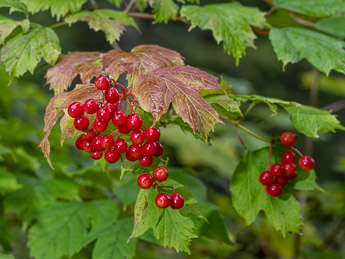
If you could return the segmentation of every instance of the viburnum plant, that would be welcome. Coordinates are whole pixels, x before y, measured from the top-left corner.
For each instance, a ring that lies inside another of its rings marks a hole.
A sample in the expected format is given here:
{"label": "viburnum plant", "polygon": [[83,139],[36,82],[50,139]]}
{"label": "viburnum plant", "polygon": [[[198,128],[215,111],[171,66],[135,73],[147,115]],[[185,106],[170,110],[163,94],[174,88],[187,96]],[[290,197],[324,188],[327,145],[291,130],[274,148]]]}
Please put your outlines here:
{"label": "viburnum plant", "polygon": [[[333,132],[345,129],[331,112],[293,102],[256,95],[236,95],[224,79],[189,65],[178,52],[158,45],[138,45],[129,52],[116,48],[106,52],[71,52],[62,54],[55,28],[81,21],[87,23],[91,29],[104,31],[107,42],[114,45],[127,26],[139,27],[133,18],[149,18],[158,23],[172,21],[182,22],[204,30],[211,30],[216,43],[222,43],[226,52],[234,57],[237,65],[246,52],[246,47],[254,47],[255,33],[268,35],[278,59],[285,65],[305,59],[320,71],[327,75],[333,70],[345,74],[345,56],[344,45],[334,21],[345,12],[343,0],[322,1],[316,5],[314,1],[278,0],[270,1],[267,12],[235,2],[217,3],[201,6],[197,0],[137,1],[108,0],[115,6],[103,10],[96,1],[67,1],[14,0],[0,2],[0,7],[10,8],[10,13],[19,13],[24,19],[16,21],[10,17],[0,17],[0,59],[11,79],[50,65],[45,76],[46,82],[54,93],[47,106],[44,118],[44,135],[39,146],[52,169],[54,162],[50,160],[51,148],[49,137],[55,124],[59,121],[61,133],[61,146],[68,139],[73,139],[76,149],[89,153],[90,159],[98,160],[103,170],[98,173],[103,174],[115,168],[121,168],[121,178],[128,174],[135,176],[139,190],[133,210],[120,216],[118,204],[106,199],[98,200],[58,201],[27,220],[29,231],[28,246],[32,257],[39,259],[71,257],[84,247],[92,246],[94,258],[133,258],[138,238],[190,254],[189,247],[193,239],[203,236],[226,243],[230,243],[223,221],[209,217],[209,211],[218,211],[207,202],[200,207],[196,191],[186,188],[182,176],[174,178],[174,169],[169,167],[169,159],[160,140],[160,135],[169,124],[178,125],[183,131],[193,133],[196,138],[210,145],[217,136],[213,134],[216,124],[231,123],[242,145],[243,140],[237,130],[238,128],[268,144],[264,149],[245,151],[230,180],[231,202],[246,225],[253,223],[262,210],[274,228],[284,236],[289,233],[299,233],[302,222],[301,207],[294,195],[293,190],[322,190],[316,182],[314,167],[318,163],[308,154],[303,154],[295,144],[296,137],[319,138],[318,132]],[[287,112],[296,132],[283,132],[278,136],[264,137],[243,125],[247,115],[259,103],[267,104],[273,115],[277,114],[278,106]],[[270,22],[269,18],[277,9],[288,14],[303,27],[284,27]],[[31,15],[48,9],[59,22],[48,27],[31,21]],[[209,235],[205,228],[217,225],[222,234]],[[79,76],[81,82],[73,84]],[[128,187],[126,194],[133,191]]]}

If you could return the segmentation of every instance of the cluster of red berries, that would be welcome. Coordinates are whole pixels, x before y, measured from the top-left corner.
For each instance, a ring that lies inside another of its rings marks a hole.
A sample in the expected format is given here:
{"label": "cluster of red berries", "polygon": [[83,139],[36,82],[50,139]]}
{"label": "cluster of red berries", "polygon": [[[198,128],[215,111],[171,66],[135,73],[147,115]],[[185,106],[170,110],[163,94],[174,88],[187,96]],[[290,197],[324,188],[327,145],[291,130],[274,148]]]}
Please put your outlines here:
{"label": "cluster of red berries", "polygon": [[[263,171],[259,178],[260,183],[266,186],[266,190],[267,194],[271,196],[276,197],[280,196],[282,191],[282,187],[288,183],[288,180],[294,180],[297,178],[297,174],[295,162],[295,154],[292,150],[288,150],[283,153],[282,158],[282,164],[276,163],[271,165],[270,170]],[[291,132],[284,132],[280,137],[281,144],[287,147],[290,147],[297,152],[301,156],[299,160],[299,165],[303,170],[308,171],[313,169],[315,163],[314,159],[310,156],[306,155],[302,155],[296,148],[293,148],[293,144],[295,143],[295,135]]]}
{"label": "cluster of red berries", "polygon": [[[67,112],[74,120],[74,128],[85,132],[77,138],[75,144],[78,149],[88,152],[93,159],[98,160],[104,155],[105,160],[110,163],[114,163],[118,161],[124,153],[127,160],[132,161],[139,160],[140,165],[144,167],[150,166],[153,161],[153,156],[158,157],[162,155],[164,150],[162,144],[158,142],[160,135],[159,129],[152,127],[146,128],[143,125],[141,116],[132,111],[134,106],[138,107],[135,96],[132,94],[120,84],[102,75],[95,80],[95,85],[99,90],[104,91],[104,98],[99,100],[89,99],[83,103],[75,102],[69,105]],[[106,130],[110,121],[118,128],[112,133],[103,136],[99,135]],[[132,143],[129,147],[126,141],[120,137],[120,133],[126,134],[130,134],[130,139]],[[125,100],[131,108],[128,117],[123,110]],[[89,118],[84,114],[97,114],[93,122],[91,128]],[[123,93],[120,95],[116,87],[121,87]],[[130,102],[127,97],[132,97],[134,101]],[[120,108],[122,102],[122,109]]]}
{"label": "cluster of red berries", "polygon": [[[184,204],[184,200],[181,194],[175,192],[173,187],[171,186],[161,186],[156,183],[165,181],[168,177],[168,171],[165,167],[161,166],[157,166],[153,171],[153,177],[149,174],[142,174],[138,177],[137,182],[139,187],[143,189],[154,188],[158,193],[158,194],[155,199],[155,203],[157,207],[162,208],[166,208],[170,206],[173,209],[178,209],[182,208]],[[172,188],[173,192],[172,196],[167,194],[168,193],[162,193],[158,191],[158,188],[165,188]]]}

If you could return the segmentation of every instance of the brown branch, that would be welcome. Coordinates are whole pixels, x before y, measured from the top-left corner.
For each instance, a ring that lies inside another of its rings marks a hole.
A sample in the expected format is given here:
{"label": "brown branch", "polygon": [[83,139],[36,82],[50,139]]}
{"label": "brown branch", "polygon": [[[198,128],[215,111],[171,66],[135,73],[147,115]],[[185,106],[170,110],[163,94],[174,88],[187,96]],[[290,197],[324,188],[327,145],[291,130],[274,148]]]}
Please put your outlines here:
{"label": "brown branch", "polygon": [[294,13],[290,13],[290,16],[297,22],[306,26],[313,27],[314,27],[315,24],[313,22],[305,20],[299,17]]}
{"label": "brown branch", "polygon": [[[128,12],[127,15],[134,18],[153,19],[152,20],[156,19],[155,18],[154,15],[150,13],[144,13],[132,12]],[[186,19],[178,16],[175,19],[171,17],[170,16],[169,20],[182,22],[187,24],[190,22]]]}
{"label": "brown branch", "polygon": [[125,10],[124,11],[127,15],[128,13],[131,9],[133,5],[136,1],[134,0],[130,0],[130,1]]}
{"label": "brown branch", "polygon": [[344,109],[345,109],[345,99],[342,99],[342,100],[332,103],[322,108],[322,109],[331,111],[336,112],[340,111]]}

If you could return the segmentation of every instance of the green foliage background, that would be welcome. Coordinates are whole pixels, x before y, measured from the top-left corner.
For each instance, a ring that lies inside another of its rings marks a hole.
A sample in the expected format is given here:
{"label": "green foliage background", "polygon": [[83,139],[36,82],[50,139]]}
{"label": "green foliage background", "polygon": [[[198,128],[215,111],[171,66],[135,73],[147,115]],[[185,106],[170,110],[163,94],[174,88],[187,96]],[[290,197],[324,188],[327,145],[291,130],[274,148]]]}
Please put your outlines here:
{"label": "green foliage background", "polygon": [[[231,176],[244,153],[231,124],[217,125],[209,147],[189,133],[183,133],[178,126],[170,125],[162,130],[162,140],[170,160],[172,179],[185,185],[200,205],[201,212],[208,219],[209,225],[195,216],[194,222],[199,239],[192,239],[190,254],[182,253],[177,254],[173,249],[163,248],[151,230],[126,245],[133,223],[128,218],[132,216],[138,192],[134,176],[128,174],[120,181],[121,170],[120,165],[111,166],[109,172],[104,172],[100,163],[94,163],[85,155],[75,149],[71,139],[64,147],[60,147],[60,132],[55,127],[50,138],[55,171],[51,169],[37,147],[42,136],[44,110],[52,94],[44,84],[45,67],[33,75],[26,73],[22,78],[13,80],[11,87],[7,87],[10,80],[3,65],[0,67],[0,258],[30,258],[30,253],[37,258],[71,258],[75,259],[132,257],[137,258],[264,258],[288,258],[296,254],[295,250],[298,245],[301,258],[345,258],[344,236],[345,218],[345,165],[344,132],[320,134],[320,138],[315,143],[298,134],[297,146],[314,156],[316,163],[317,182],[325,192],[311,191],[297,191],[304,217],[303,236],[297,237],[289,232],[285,237],[272,227],[266,217],[259,216],[250,227],[242,228],[247,223],[237,213],[232,203],[229,188]],[[186,58],[186,63],[222,77],[232,86],[233,93],[249,95],[255,94],[324,107],[344,98],[345,78],[339,73],[329,70],[340,65],[323,60],[304,60],[305,52],[293,60],[283,68],[272,48],[269,38],[273,41],[273,48],[283,47],[282,33],[298,33],[291,39],[296,40],[303,26],[279,9],[267,19],[273,25],[295,26],[301,28],[288,31],[259,35],[255,43],[257,49],[249,48],[237,67],[235,58],[225,54],[222,44],[216,45],[211,31],[203,31],[197,28],[188,33],[189,25],[175,22],[164,24],[154,23],[150,20],[136,20],[141,33],[129,26],[118,44],[124,50],[129,51],[138,44],[158,44],[177,51]],[[85,23],[77,23],[69,27],[61,27],[54,29],[60,39],[62,54],[71,51],[106,51],[113,49],[101,31],[93,32]],[[286,113],[279,107],[277,116],[271,117],[272,113],[265,104],[258,104],[247,117],[244,124],[265,137],[278,135],[284,131],[294,129]],[[38,237],[72,243],[70,250],[58,249],[55,254],[45,249],[45,243]],[[49,26],[56,22],[47,10],[31,16],[30,21]],[[267,144],[241,131],[242,137],[250,150],[262,148]],[[269,6],[263,1],[245,0],[240,2],[248,6],[256,6],[265,12]],[[317,76],[319,84],[319,96],[310,100],[310,88]],[[59,221],[70,216],[71,231],[59,229]],[[114,252],[106,250],[117,245],[124,249],[113,257],[106,256]],[[330,73],[328,78],[312,69],[313,61],[322,72]],[[344,125],[345,114],[343,109],[335,112]],[[322,30],[329,31],[327,26],[331,21],[316,24]],[[317,17],[319,10],[315,7],[305,14]],[[333,39],[339,40],[345,36],[335,30]],[[156,14],[158,21],[168,22],[164,15]],[[105,8],[113,6],[105,1],[98,1]],[[7,10],[0,9],[0,15],[8,16]],[[101,224],[116,220],[118,225]],[[37,239],[28,243],[28,234]],[[310,34],[307,42],[313,42],[314,34]],[[214,1],[201,1],[201,5],[214,3]],[[14,13],[12,17],[22,18],[21,13]],[[121,233],[115,240],[113,233]],[[181,225],[189,223],[182,218]],[[244,53],[240,51],[235,57],[239,57]],[[30,70],[36,68],[34,63]]]}

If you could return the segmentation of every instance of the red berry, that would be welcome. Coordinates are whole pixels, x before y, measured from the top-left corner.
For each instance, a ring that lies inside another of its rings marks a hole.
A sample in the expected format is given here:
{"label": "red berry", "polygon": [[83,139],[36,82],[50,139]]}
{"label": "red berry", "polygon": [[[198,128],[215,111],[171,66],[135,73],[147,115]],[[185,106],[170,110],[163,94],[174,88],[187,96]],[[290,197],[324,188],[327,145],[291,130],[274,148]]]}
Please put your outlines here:
{"label": "red berry", "polygon": [[140,130],[136,130],[131,133],[130,138],[132,142],[133,143],[138,144],[142,144],[144,142],[145,138],[145,137],[144,133]]}
{"label": "red berry", "polygon": [[87,152],[91,152],[94,151],[94,148],[91,142],[91,141],[84,140],[83,143],[83,150]]}
{"label": "red berry", "polygon": [[67,110],[70,117],[75,118],[79,117],[84,114],[84,112],[83,105],[81,103],[77,102],[72,102],[74,103],[70,104]]}
{"label": "red berry", "polygon": [[278,179],[277,177],[275,183],[281,186],[285,186],[287,184],[288,180],[286,178],[282,177],[278,177]]}
{"label": "red berry", "polygon": [[165,181],[168,177],[169,174],[167,169],[166,168],[162,166],[159,166],[155,168],[153,172],[153,176],[157,181],[161,182]]}
{"label": "red berry", "polygon": [[273,180],[273,176],[270,171],[265,171],[261,173],[259,179],[260,183],[266,186],[270,185],[271,184]]}
{"label": "red berry", "polygon": [[296,179],[298,175],[296,170],[289,176],[289,180],[295,180]]}
{"label": "red berry", "polygon": [[103,136],[101,140],[101,144],[104,149],[108,149],[110,148],[114,145],[114,141],[113,137],[109,135],[104,135],[106,136]]}
{"label": "red berry", "polygon": [[156,154],[157,150],[157,146],[155,142],[151,142],[147,141],[148,142],[145,142],[142,148],[142,150],[143,154],[147,155],[151,155],[152,156]]}
{"label": "red berry", "polygon": [[153,177],[152,179],[151,175],[147,174],[142,174],[138,177],[137,182],[138,186],[143,189],[147,189],[151,187],[153,183]]}
{"label": "red berry", "polygon": [[126,159],[132,162],[136,161],[138,159],[136,158],[135,158],[131,156],[130,156],[128,152],[126,152],[125,157],[126,155]]}
{"label": "red berry", "polygon": [[82,134],[82,136],[83,140],[92,141],[93,138],[96,137],[97,133],[94,129],[90,129],[90,130]]}
{"label": "red berry", "polygon": [[285,164],[293,164],[295,161],[295,156],[294,152],[293,152],[289,150],[285,152],[284,153],[282,156],[282,163]]}
{"label": "red berry", "polygon": [[113,115],[113,111],[108,107],[104,106],[104,107],[99,108],[97,112],[97,119],[98,119],[103,122],[107,122],[112,119]]}
{"label": "red berry", "polygon": [[285,146],[289,147],[293,145],[295,141],[295,134],[294,134],[291,132],[285,132],[281,135],[280,140],[281,144]]}
{"label": "red berry", "polygon": [[119,101],[119,95],[117,89],[113,87],[111,87],[107,89],[105,93],[105,100],[109,103],[115,103]]}
{"label": "red berry", "polygon": [[281,194],[282,190],[282,187],[276,183],[272,183],[272,184],[266,187],[266,191],[268,195],[275,197],[277,197]]}
{"label": "red berry", "polygon": [[126,115],[123,111],[119,110],[118,110],[114,112],[113,116],[112,121],[115,126],[124,126],[126,125],[126,121],[127,119]]}
{"label": "red berry", "polygon": [[182,208],[184,204],[184,200],[181,194],[177,193],[173,193],[171,196],[171,202],[170,206],[174,209],[178,209]]}
{"label": "red berry", "polygon": [[75,146],[78,148],[76,149],[83,150],[83,141],[84,141],[82,137],[82,135],[80,136],[76,139]]}
{"label": "red berry", "polygon": [[142,155],[141,157],[140,155],[139,162],[142,167],[147,167],[151,166],[153,161],[152,156],[145,155]]}
{"label": "red berry", "polygon": [[110,149],[106,151],[104,157],[106,161],[110,163],[113,163],[117,162],[120,157],[120,154],[114,149]]}
{"label": "red berry", "polygon": [[162,155],[164,151],[164,148],[162,144],[157,142],[156,141],[157,150],[155,154],[153,155],[156,157],[158,157]]}
{"label": "red berry", "polygon": [[89,114],[93,114],[96,113],[99,108],[99,106],[96,101],[92,99],[88,99],[87,102],[86,100],[83,106],[84,111]]}
{"label": "red berry", "polygon": [[284,171],[283,172],[283,176],[287,179],[291,179],[291,177],[294,177],[296,172],[296,168],[295,164],[291,163],[289,164],[283,164]]}
{"label": "red berry", "polygon": [[308,171],[314,168],[315,163],[314,159],[311,156],[306,155],[302,156],[299,160],[299,164],[301,168],[305,171]]}
{"label": "red berry", "polygon": [[98,132],[102,132],[106,130],[108,126],[108,122],[103,122],[99,120],[96,118],[93,123],[93,125],[94,129],[98,131]]}
{"label": "red berry", "polygon": [[118,130],[120,133],[127,134],[131,132],[131,129],[129,128],[125,125],[126,126],[118,126]]}
{"label": "red berry", "polygon": [[113,112],[117,111],[118,109],[117,105],[112,103],[106,103],[105,106],[110,108]]}
{"label": "red berry", "polygon": [[139,130],[141,128],[142,124],[142,120],[139,114],[132,114],[128,116],[126,123],[127,128],[131,129],[132,130]]}
{"label": "red berry", "polygon": [[97,136],[92,140],[92,144],[96,152],[97,151],[103,151],[104,149],[102,145],[102,136]]}
{"label": "red berry", "polygon": [[150,127],[145,130],[145,136],[148,141],[154,142],[158,141],[160,137],[160,133],[159,129],[158,129],[154,127]]}
{"label": "red berry", "polygon": [[114,148],[121,154],[126,152],[128,147],[126,141],[123,139],[120,138],[116,140],[114,144]]}
{"label": "red berry", "polygon": [[271,167],[271,170],[270,171],[273,176],[277,176],[277,177],[279,176],[283,173],[283,169],[282,165],[281,165],[277,163],[275,165],[274,163]]}
{"label": "red berry", "polygon": [[98,77],[95,81],[95,86],[100,90],[107,90],[110,86],[110,82],[108,78],[104,76],[102,76]]}
{"label": "red berry", "polygon": [[159,193],[156,197],[155,202],[156,206],[160,208],[166,208],[170,206],[171,200],[170,196],[167,194],[163,193]]}
{"label": "red berry", "polygon": [[83,131],[87,130],[87,129],[89,126],[89,119],[83,115],[81,115],[81,116],[74,119],[74,127],[78,130]]}
{"label": "red berry", "polygon": [[99,160],[102,156],[102,152],[100,151],[95,151],[90,153],[91,158],[95,160]]}
{"label": "red berry", "polygon": [[142,147],[138,144],[132,144],[128,149],[127,151],[128,155],[136,159],[138,159],[142,154]]}

